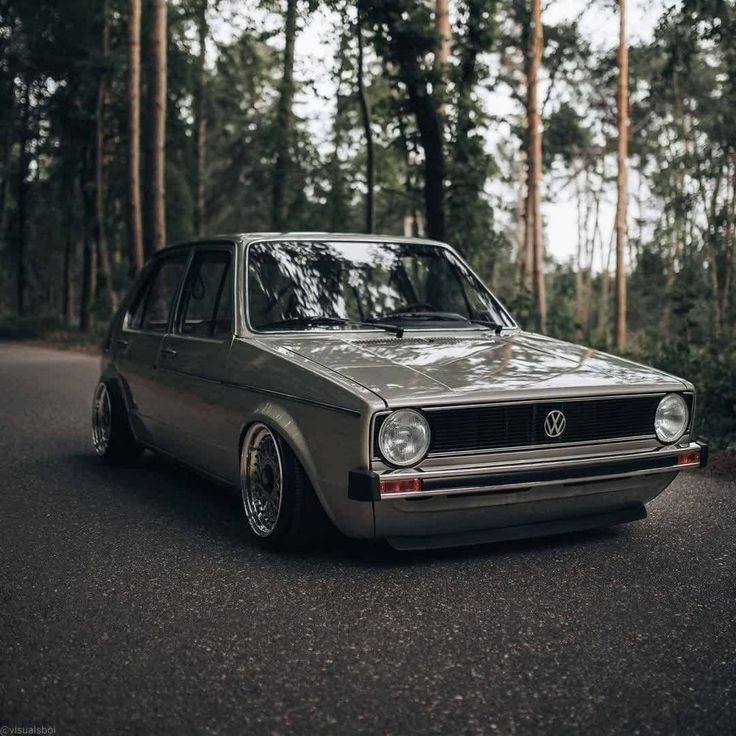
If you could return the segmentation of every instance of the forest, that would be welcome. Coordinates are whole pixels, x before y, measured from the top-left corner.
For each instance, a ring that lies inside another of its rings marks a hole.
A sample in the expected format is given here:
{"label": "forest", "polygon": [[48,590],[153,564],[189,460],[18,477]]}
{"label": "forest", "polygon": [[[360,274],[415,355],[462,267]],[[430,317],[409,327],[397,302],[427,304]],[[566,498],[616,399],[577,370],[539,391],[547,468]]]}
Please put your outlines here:
{"label": "forest", "polygon": [[[696,383],[700,429],[716,446],[736,445],[736,4],[731,0],[681,0],[650,3],[651,33],[631,33],[632,0],[588,0],[584,14],[614,20],[615,34],[601,38],[578,17],[552,12],[561,0],[156,0],[0,0],[0,337],[32,337],[59,334],[98,339],[146,256],[169,243],[199,235],[228,232],[300,230],[420,235],[448,242],[457,248],[512,311],[520,326],[652,364]],[[317,47],[311,64],[298,66],[298,48]],[[570,234],[561,258],[559,232]]]}

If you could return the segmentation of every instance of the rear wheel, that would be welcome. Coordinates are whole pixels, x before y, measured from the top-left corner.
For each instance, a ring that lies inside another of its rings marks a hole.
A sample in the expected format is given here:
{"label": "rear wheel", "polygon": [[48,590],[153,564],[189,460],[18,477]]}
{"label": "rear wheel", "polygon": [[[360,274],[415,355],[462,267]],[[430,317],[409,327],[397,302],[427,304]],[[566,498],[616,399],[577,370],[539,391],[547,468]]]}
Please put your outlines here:
{"label": "rear wheel", "polygon": [[112,463],[122,463],[134,461],[141,453],[143,448],[135,439],[130,428],[126,407],[120,390],[114,382],[100,382],[95,389],[92,411],[92,442],[96,453],[105,460]]}
{"label": "rear wheel", "polygon": [[264,546],[276,549],[301,549],[315,546],[326,539],[330,531],[330,524],[303,469],[294,454],[285,442],[265,424],[258,422],[248,428],[242,445],[240,463],[240,481],[243,504],[249,528],[255,539]]}

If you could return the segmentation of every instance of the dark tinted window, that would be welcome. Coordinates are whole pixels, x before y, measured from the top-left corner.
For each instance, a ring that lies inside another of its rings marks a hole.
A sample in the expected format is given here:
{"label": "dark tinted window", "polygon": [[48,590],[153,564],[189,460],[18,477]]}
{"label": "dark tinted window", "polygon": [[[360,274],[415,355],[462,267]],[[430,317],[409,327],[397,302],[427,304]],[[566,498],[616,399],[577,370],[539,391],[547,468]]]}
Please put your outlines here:
{"label": "dark tinted window", "polygon": [[233,272],[232,263],[229,263],[217,310],[213,333],[213,337],[220,337],[224,338],[233,334],[234,330],[234,304],[233,281]]}
{"label": "dark tinted window", "polygon": [[139,329],[146,301],[146,297],[150,289],[153,278],[155,275],[155,270],[148,274],[145,280],[138,289],[133,302],[129,311],[128,322],[129,327]]}
{"label": "dark tinted window", "polygon": [[129,326],[133,328],[161,332],[166,332],[172,307],[183,273],[187,258],[186,253],[163,259],[156,267],[141,291],[131,311],[129,319]]}
{"label": "dark tinted window", "polygon": [[182,296],[180,314],[177,331],[181,334],[202,337],[224,337],[232,333],[232,273],[230,253],[223,251],[211,251],[196,254],[189,272]]}

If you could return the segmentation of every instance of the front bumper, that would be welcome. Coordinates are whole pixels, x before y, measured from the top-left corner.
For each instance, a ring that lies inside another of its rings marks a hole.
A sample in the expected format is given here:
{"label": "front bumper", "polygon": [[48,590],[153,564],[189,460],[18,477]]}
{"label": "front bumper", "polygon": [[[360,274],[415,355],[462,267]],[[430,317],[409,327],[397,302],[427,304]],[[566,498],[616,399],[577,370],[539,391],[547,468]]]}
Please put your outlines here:
{"label": "front bumper", "polygon": [[[708,445],[699,441],[692,442],[686,447],[667,447],[656,450],[628,453],[615,457],[608,455],[538,462],[522,461],[478,467],[468,467],[423,471],[412,469],[379,474],[372,471],[354,470],[349,473],[348,492],[349,498],[357,501],[374,502],[386,500],[494,492],[505,492],[549,485],[579,484],[663,473],[672,473],[707,465]],[[397,485],[397,480],[414,482]],[[400,490],[412,486],[412,490]]]}

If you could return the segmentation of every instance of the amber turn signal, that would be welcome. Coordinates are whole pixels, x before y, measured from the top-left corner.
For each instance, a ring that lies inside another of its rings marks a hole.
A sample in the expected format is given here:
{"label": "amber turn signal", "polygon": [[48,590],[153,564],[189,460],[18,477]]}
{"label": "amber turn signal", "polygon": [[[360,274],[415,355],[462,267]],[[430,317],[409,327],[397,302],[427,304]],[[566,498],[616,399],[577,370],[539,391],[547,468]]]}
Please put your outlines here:
{"label": "amber turn signal", "polygon": [[385,495],[405,493],[416,493],[422,491],[422,480],[419,478],[385,479],[380,479],[380,491],[381,495]]}
{"label": "amber turn signal", "polygon": [[689,465],[700,464],[700,450],[690,450],[690,451],[679,453],[677,457],[677,465]]}

